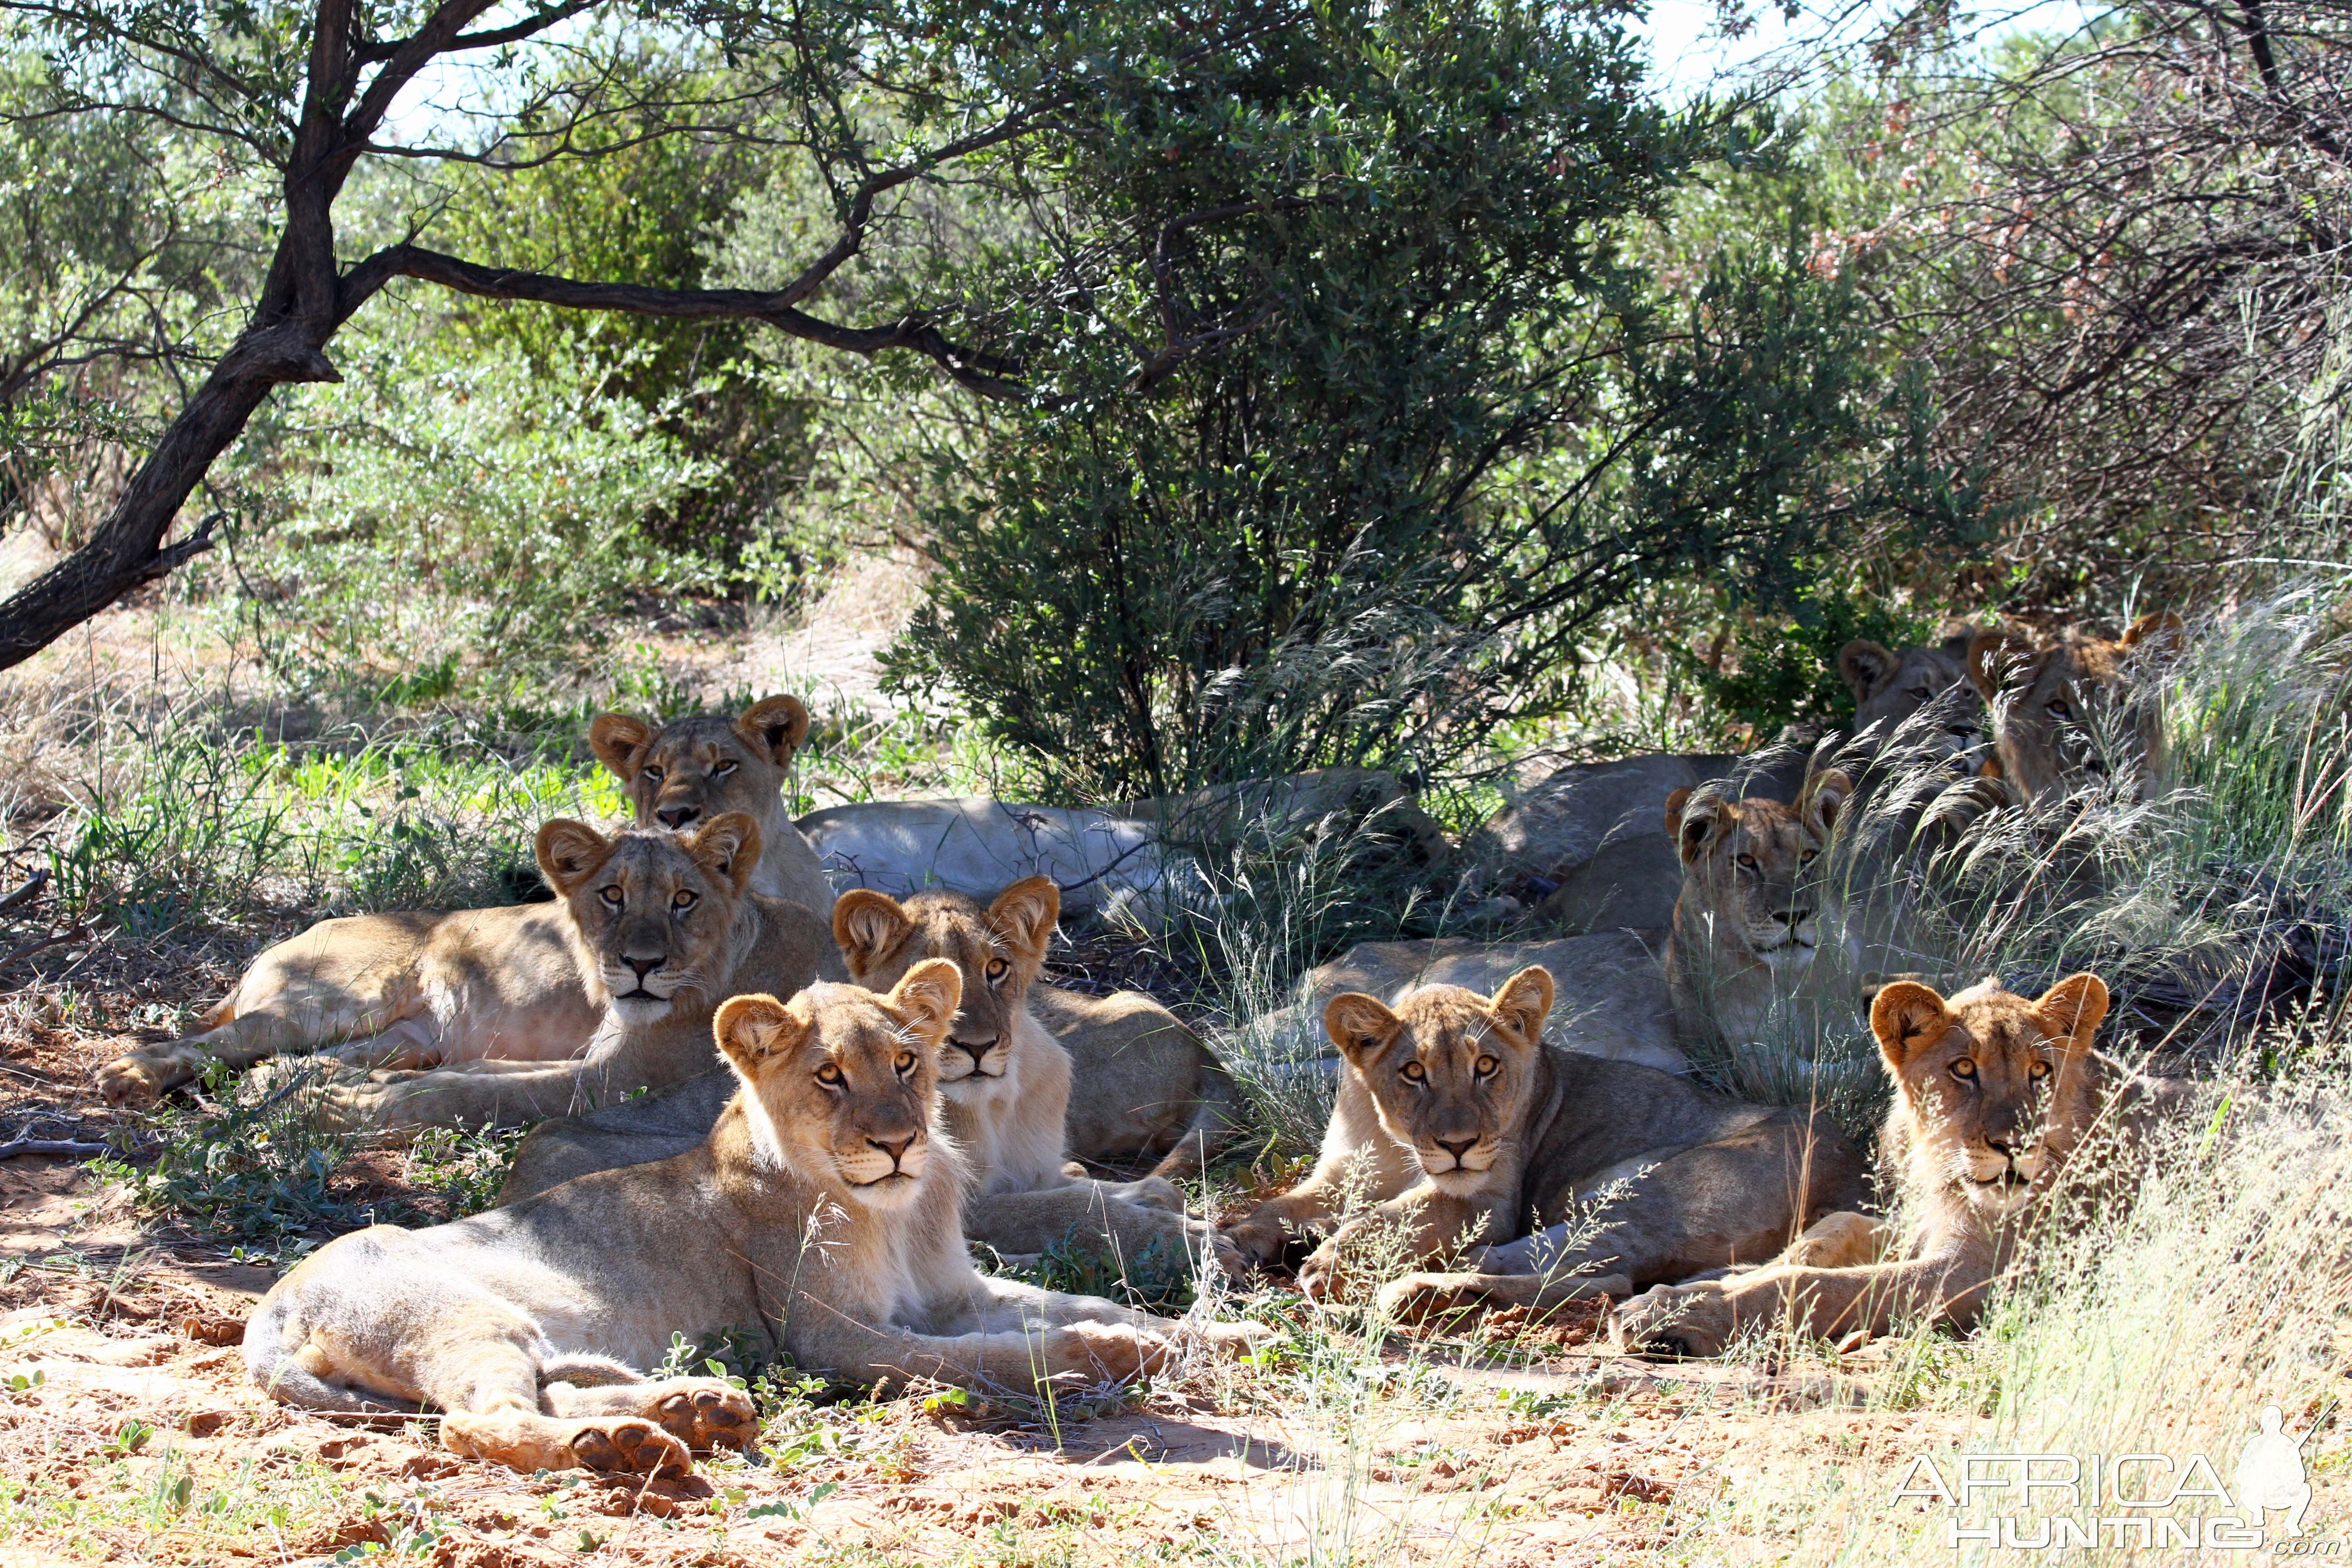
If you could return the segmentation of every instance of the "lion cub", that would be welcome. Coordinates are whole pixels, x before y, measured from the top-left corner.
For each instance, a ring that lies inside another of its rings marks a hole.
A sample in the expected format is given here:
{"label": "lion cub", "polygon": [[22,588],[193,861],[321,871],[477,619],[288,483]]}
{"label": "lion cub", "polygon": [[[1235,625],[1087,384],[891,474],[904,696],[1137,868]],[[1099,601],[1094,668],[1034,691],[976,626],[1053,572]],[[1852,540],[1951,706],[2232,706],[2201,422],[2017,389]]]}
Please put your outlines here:
{"label": "lion cub", "polygon": [[1759,1037],[1778,999],[1784,998],[1802,981],[1816,957],[1827,921],[1822,885],[1811,870],[1854,786],[1846,772],[1830,767],[1810,776],[1795,805],[1765,798],[1733,799],[1716,784],[1675,790],[1668,796],[1664,818],[1684,868],[1684,882],[1674,910],[1664,965],[1680,1033],[1690,1038],[1712,1031],[1737,1044]]}
{"label": "lion cub", "polygon": [[[2091,1048],[2110,998],[2099,977],[2077,973],[2032,1001],[1988,981],[1947,1000],[1927,985],[1906,981],[1884,987],[1874,1002],[1870,1022],[1897,1092],[1882,1136],[1882,1162],[1903,1181],[1925,1229],[1915,1256],[1894,1263],[1876,1260],[1889,1239],[1885,1228],[1853,1215],[1832,1215],[1804,1239],[1806,1258],[1717,1280],[1658,1288],[1620,1307],[1612,1334],[1624,1348],[1714,1356],[1742,1326],[1786,1321],[1816,1337],[1885,1331],[1895,1319],[1927,1317],[1965,1329],[1977,1320],[1989,1285],[2010,1266],[2034,1210],[2097,1123],[2133,1137],[2183,1103],[2194,1090],[2186,1081],[2138,1079]],[[1835,1230],[1845,1239],[1836,1247],[1813,1246]]]}
{"label": "lion cub", "polygon": [[969,1154],[976,1184],[965,1213],[966,1235],[1012,1254],[1037,1253],[1065,1237],[1111,1247],[1128,1259],[1156,1243],[1172,1258],[1212,1253],[1234,1260],[1211,1225],[1184,1216],[1179,1190],[1160,1177],[1119,1184],[1066,1173],[1066,1110],[1072,1084],[1071,1058],[1031,1012],[1028,997],[1060,913],[1059,891],[1051,879],[1040,875],[1013,883],[983,908],[960,894],[929,891],[900,902],[879,891],[856,889],[840,896],[834,908],[834,933],[854,979],[869,987],[889,985],[917,963],[948,958],[963,975],[963,1005],[941,1049],[940,1076],[947,1126]]}
{"label": "lion cub", "polygon": [[689,1448],[747,1444],[757,1429],[749,1397],[715,1378],[642,1379],[677,1334],[745,1333],[807,1367],[867,1384],[927,1380],[1026,1388],[1061,1377],[1123,1377],[1160,1363],[1181,1341],[1243,1345],[1265,1331],[1249,1324],[1184,1327],[1089,1299],[980,1277],[966,1254],[957,1223],[966,1169],[937,1121],[936,1068],[961,988],[952,963],[914,964],[887,995],[819,983],[785,1004],[767,995],[737,996],[719,1011],[712,1031],[740,1087],[705,1143],[673,1159],[586,1175],[519,1205],[415,1233],[380,1226],[334,1240],[278,1280],[252,1318],[244,1345],[257,1384],[290,1404],[352,1413],[439,1405],[447,1447],[525,1470],[573,1468],[647,1472],[685,1467]]}
{"label": "lion cub", "polygon": [[2143,799],[2152,797],[2165,763],[2160,709],[2140,667],[2176,655],[2186,643],[2185,626],[2177,614],[2156,612],[2140,616],[2114,642],[2071,629],[2035,638],[2010,629],[1984,631],[1971,640],[1965,661],[1969,679],[1992,711],[1995,739],[2003,774],[2027,801],[2068,792],[2093,779],[2125,778]]}
{"label": "lion cub", "polygon": [[761,844],[760,830],[749,816],[729,812],[688,834],[630,828],[609,839],[584,824],[562,819],[542,826],[534,847],[541,870],[560,894],[565,956],[600,1005],[603,1016],[582,1056],[554,1061],[482,1059],[425,1070],[383,1069],[338,1077],[322,1089],[321,1112],[330,1123],[365,1129],[527,1124],[691,1079],[712,1064],[709,1019],[721,1000],[742,992],[794,990],[813,975],[822,938],[804,907],[749,890]]}
{"label": "lion cub", "polygon": [[[604,1005],[577,964],[560,894],[558,901],[440,913],[408,911],[328,919],[258,954],[229,994],[205,1014],[201,1032],[121,1056],[100,1069],[99,1085],[110,1103],[143,1102],[197,1077],[211,1058],[242,1068],[273,1056],[330,1051],[350,1066],[415,1069],[485,1058],[551,1063],[580,1055],[604,1016]],[[758,824],[752,890],[803,904],[819,930],[832,897],[814,851],[785,813],[780,792],[785,767],[808,731],[807,710],[789,696],[760,700],[735,718],[688,718],[656,726],[625,715],[605,714],[591,723],[591,747],[629,790],[638,826],[682,829],[734,812]],[[830,944],[820,936],[809,956],[841,978]]]}
{"label": "lion cub", "polygon": [[[1265,1202],[1225,1234],[1253,1261],[1276,1262],[1294,1237],[1326,1237],[1299,1272],[1310,1297],[1334,1291],[1354,1245],[1386,1241],[1407,1264],[1441,1264],[1465,1249],[1475,1272],[1408,1276],[1381,1291],[1382,1304],[1401,1316],[1476,1301],[1544,1308],[1593,1289],[1623,1295],[1639,1284],[1773,1257],[1817,1215],[1860,1202],[1864,1163],[1824,1116],[1725,1100],[1664,1071],[1548,1047],[1541,1036],[1556,989],[1547,970],[1532,966],[1510,977],[1490,999],[1456,985],[1423,985],[1390,1006],[1365,994],[1342,994],[1327,1004],[1324,1025],[1346,1062],[1337,1103],[1315,1171],[1294,1191]],[[1374,1205],[1342,1226],[1339,1212],[1350,1194]]]}

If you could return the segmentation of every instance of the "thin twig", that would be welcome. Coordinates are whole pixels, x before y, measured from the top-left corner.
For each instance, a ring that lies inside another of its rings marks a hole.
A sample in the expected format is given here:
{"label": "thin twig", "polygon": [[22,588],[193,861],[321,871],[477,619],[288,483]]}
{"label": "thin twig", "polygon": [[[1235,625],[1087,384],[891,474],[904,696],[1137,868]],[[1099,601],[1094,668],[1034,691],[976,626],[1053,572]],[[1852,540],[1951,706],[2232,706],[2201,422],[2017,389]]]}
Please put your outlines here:
{"label": "thin twig", "polygon": [[34,871],[25,885],[0,900],[0,915],[5,915],[38,897],[50,879],[49,868],[43,868]]}
{"label": "thin twig", "polygon": [[78,925],[66,931],[50,934],[32,941],[0,957],[0,968],[47,948],[85,939],[91,935],[87,926]]}

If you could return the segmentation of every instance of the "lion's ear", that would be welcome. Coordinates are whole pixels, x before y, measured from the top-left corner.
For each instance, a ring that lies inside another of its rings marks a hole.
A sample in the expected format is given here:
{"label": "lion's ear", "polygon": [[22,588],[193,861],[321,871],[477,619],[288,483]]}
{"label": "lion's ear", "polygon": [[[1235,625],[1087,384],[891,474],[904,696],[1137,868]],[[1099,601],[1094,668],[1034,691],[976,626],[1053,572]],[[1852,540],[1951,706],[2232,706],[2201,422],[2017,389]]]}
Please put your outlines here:
{"label": "lion's ear", "polygon": [[2053,1038],[2067,1038],[2074,1053],[2088,1051],[2097,1028],[2110,1006],[2110,990],[2097,975],[2080,972],[2056,982],[2032,1006],[2037,1020]]}
{"label": "lion's ear", "polygon": [[566,897],[604,863],[613,844],[587,824],[569,819],[554,819],[543,825],[535,838],[534,858],[542,874],[560,897]]}
{"label": "lion's ear", "polygon": [[1497,1021],[1521,1042],[1531,1047],[1538,1043],[1555,995],[1555,981],[1546,968],[1533,964],[1510,976],[1494,994],[1488,1004]]}
{"label": "lion's ear", "polygon": [[1841,650],[1838,658],[1839,672],[1853,692],[1858,705],[1869,700],[1896,672],[1899,663],[1895,655],[1881,644],[1868,639],[1857,639],[1848,643]]}
{"label": "lion's ear", "polygon": [[1040,875],[1019,881],[1003,890],[990,904],[985,915],[988,926],[1011,947],[1025,967],[1033,971],[1042,962],[1059,916],[1061,892],[1052,879]]}
{"label": "lion's ear", "polygon": [[1822,839],[1828,839],[1840,815],[1853,796],[1854,787],[1851,776],[1843,769],[1828,767],[1808,779],[1801,798],[1799,815],[1807,826]]}
{"label": "lion's ear", "polygon": [[770,994],[751,994],[732,997],[721,1005],[713,1017],[713,1036],[721,1053],[740,1073],[749,1076],[764,1058],[796,1047],[806,1037],[812,1024]]}
{"label": "lion's ear", "polygon": [[898,901],[875,889],[858,889],[843,893],[835,903],[832,919],[834,936],[854,978],[870,973],[897,952],[916,928]]}
{"label": "lion's ear", "polygon": [[636,761],[643,749],[658,731],[658,727],[632,715],[615,712],[598,715],[590,725],[589,737],[592,752],[624,784],[634,784],[637,765]]}
{"label": "lion's ear", "polygon": [[1395,1037],[1402,1024],[1396,1015],[1376,998],[1361,993],[1342,993],[1331,998],[1325,1009],[1324,1023],[1327,1035],[1350,1062],[1360,1067],[1379,1056]]}
{"label": "lion's ear", "polygon": [[2148,613],[2138,617],[2126,629],[2120,640],[2122,647],[2139,649],[2158,658],[2168,658],[2184,650],[2186,646],[2186,624],[2179,615],[2169,611]]}
{"label": "lion's ear", "polygon": [[738,896],[745,890],[758,867],[762,837],[757,821],[748,814],[730,811],[712,818],[698,831],[682,840],[689,855],[714,876],[730,881]]}
{"label": "lion's ear", "polygon": [[1979,632],[1970,639],[1964,662],[1967,678],[1987,702],[1997,699],[2010,684],[2014,667],[2035,652],[2032,643],[2002,628]]}
{"label": "lion's ear", "polygon": [[1942,996],[1928,985],[1912,981],[1900,981],[1883,985],[1871,1004],[1871,1026],[1889,1068],[1898,1075],[1913,1055],[1939,1040],[1955,1022]]}
{"label": "lion's ear", "polygon": [[886,1007],[936,1048],[946,1036],[961,1004],[962,979],[960,967],[951,960],[940,958],[922,961],[909,969],[885,1000]]}
{"label": "lion's ear", "polygon": [[732,723],[743,741],[766,753],[780,767],[787,766],[805,739],[812,722],[805,706],[794,698],[780,695],[763,699],[744,710]]}
{"label": "lion's ear", "polygon": [[1732,810],[1718,792],[1711,788],[1675,792],[1682,798],[1669,797],[1668,829],[1675,836],[1678,857],[1686,867],[1700,862],[1717,833],[1727,827]]}

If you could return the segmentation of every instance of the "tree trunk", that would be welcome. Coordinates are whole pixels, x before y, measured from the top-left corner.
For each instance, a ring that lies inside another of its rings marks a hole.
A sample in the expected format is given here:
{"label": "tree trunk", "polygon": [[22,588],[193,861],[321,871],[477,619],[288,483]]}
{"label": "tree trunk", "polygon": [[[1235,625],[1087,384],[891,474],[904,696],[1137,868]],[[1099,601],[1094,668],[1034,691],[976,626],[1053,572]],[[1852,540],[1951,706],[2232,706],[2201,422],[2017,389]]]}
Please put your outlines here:
{"label": "tree trunk", "polygon": [[236,440],[273,385],[281,381],[339,380],[325,355],[283,321],[272,328],[249,329],[214,369],[127,485],[120,500],[88,542],[0,605],[0,668],[13,668],[138,586],[171,571],[213,544],[211,519],[188,537],[166,547],[163,542],[179,510],[219,455]]}

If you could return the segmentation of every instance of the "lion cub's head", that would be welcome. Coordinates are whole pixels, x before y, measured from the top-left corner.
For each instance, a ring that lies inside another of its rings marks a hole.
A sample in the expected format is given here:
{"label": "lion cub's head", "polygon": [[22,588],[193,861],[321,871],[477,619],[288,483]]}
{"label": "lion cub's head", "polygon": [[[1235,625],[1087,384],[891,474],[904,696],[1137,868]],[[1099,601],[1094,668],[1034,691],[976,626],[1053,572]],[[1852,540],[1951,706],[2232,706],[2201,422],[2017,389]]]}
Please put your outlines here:
{"label": "lion cub's head", "polygon": [[1983,702],[1967,679],[1965,658],[1970,638],[1963,633],[1937,647],[1914,647],[1893,651],[1868,638],[1849,642],[1840,652],[1838,668],[1857,700],[1854,732],[1882,749],[1894,745],[1959,777],[1975,774],[1990,741]]}
{"label": "lion cub's head", "polygon": [[537,837],[534,854],[542,873],[566,904],[593,982],[625,1020],[644,1024],[667,1016],[677,997],[723,982],[734,967],[733,926],[761,848],[759,826],[747,815],[729,812],[688,835],[632,827],[609,839],[583,823],[561,818],[543,825]]}
{"label": "lion cub's head", "polygon": [[1475,1188],[1524,1125],[1542,1054],[1541,1033],[1554,996],[1553,977],[1538,965],[1513,974],[1490,999],[1461,986],[1424,985],[1402,997],[1393,1010],[1369,994],[1347,993],[1332,997],[1324,1009],[1325,1030],[1369,1092],[1384,1130],[1413,1152],[1424,1173],[1440,1187]]}
{"label": "lion cub's head", "polygon": [[813,984],[784,1003],[769,994],[737,995],[721,1005],[712,1023],[718,1047],[745,1089],[740,1100],[751,1121],[755,1157],[872,1207],[898,1208],[913,1199],[933,1152],[937,1047],[957,1008],[961,982],[953,963],[929,962],[913,965],[887,995],[828,982]]}
{"label": "lion cub's head", "polygon": [[1709,946],[1725,957],[1743,963],[1751,959],[1775,970],[1809,965],[1819,944],[1820,890],[1810,872],[1853,788],[1848,773],[1826,768],[1809,779],[1796,805],[1763,798],[1734,800],[1717,784],[1673,791],[1665,805],[1665,826],[1685,868],[1685,884],[1676,907],[1676,931],[1685,931],[1695,917],[1704,926]]}
{"label": "lion cub's head", "polygon": [[2186,642],[2182,621],[2170,613],[2150,613],[2135,621],[2120,638],[2109,642],[2073,629],[2038,639],[2008,629],[1982,632],[1969,644],[1968,677],[1992,710],[1998,752],[2006,774],[2031,799],[2112,777],[2127,778],[2144,797],[2150,793],[2163,761],[2163,737],[2158,703],[2138,666],[2178,651]]}
{"label": "lion cub's head", "polygon": [[596,756],[625,785],[639,825],[681,829],[733,810],[767,822],[778,812],[786,767],[807,735],[811,719],[803,704],[789,696],[763,698],[732,720],[720,716],[692,716],[657,724],[619,712],[599,715],[590,726],[590,744]]}
{"label": "lion cub's head", "polygon": [[1957,1190],[1970,1205],[1995,1215],[2017,1210],[2080,1140],[2094,1120],[2096,1095],[2090,1062],[2093,1037],[2108,1007],[2109,991],[2095,974],[2076,973],[2059,982],[2036,1001],[2012,994],[1990,979],[1947,1000],[1925,984],[1901,981],[1881,989],[1872,1005],[1871,1022],[1911,1127],[1911,1159],[1923,1163],[1937,1184]]}
{"label": "lion cub's head", "polygon": [[890,985],[926,960],[946,960],[956,965],[961,978],[961,1007],[940,1047],[940,1078],[950,1097],[983,1089],[1008,1071],[1014,1029],[1058,919],[1060,892],[1051,879],[1040,875],[1016,882],[998,894],[985,908],[961,894],[930,890],[901,902],[874,889],[852,889],[835,900],[833,930],[853,979],[868,988]]}

